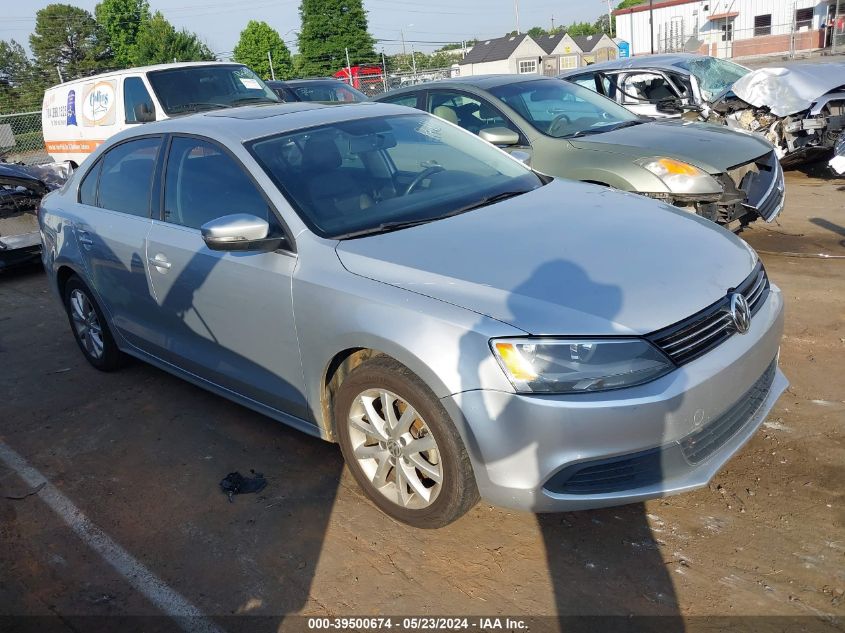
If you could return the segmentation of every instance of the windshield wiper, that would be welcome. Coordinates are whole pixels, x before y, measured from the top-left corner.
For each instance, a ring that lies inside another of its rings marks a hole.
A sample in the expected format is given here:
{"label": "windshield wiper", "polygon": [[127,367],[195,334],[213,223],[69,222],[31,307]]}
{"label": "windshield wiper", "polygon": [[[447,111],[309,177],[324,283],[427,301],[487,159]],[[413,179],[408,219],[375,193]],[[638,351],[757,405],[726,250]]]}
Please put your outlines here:
{"label": "windshield wiper", "polygon": [[525,193],[525,189],[517,191],[507,191],[492,195],[471,204],[437,216],[419,219],[399,221],[384,222],[374,227],[353,231],[335,236],[334,239],[343,240],[385,233],[421,225],[454,216]]}
{"label": "windshield wiper", "polygon": [[645,121],[637,120],[631,120],[608,126],[603,126],[596,128],[591,128],[584,130],[580,130],[572,134],[560,137],[570,139],[595,134],[599,134],[642,124]]}
{"label": "windshield wiper", "polygon": [[197,102],[191,103],[181,104],[177,106],[172,106],[169,111],[173,113],[192,112],[198,112],[202,110],[206,110],[222,108],[229,108],[233,106],[227,104],[208,102]]}
{"label": "windshield wiper", "polygon": [[259,97],[255,96],[253,97],[243,97],[233,100],[232,105],[236,104],[252,102],[260,102],[275,103],[279,103],[279,100],[274,100],[268,97],[264,96]]}

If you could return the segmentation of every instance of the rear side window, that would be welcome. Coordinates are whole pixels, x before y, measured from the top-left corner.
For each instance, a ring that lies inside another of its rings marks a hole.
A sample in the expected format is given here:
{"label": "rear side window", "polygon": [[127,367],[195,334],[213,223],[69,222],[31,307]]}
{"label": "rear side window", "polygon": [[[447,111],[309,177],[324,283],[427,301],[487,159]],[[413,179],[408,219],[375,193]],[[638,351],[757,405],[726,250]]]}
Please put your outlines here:
{"label": "rear side window", "polygon": [[194,138],[176,137],[172,141],[168,158],[165,180],[165,196],[164,219],[169,222],[197,229],[210,220],[237,213],[249,214],[266,220],[270,225],[270,235],[277,236],[283,234],[281,226],[264,198],[238,163],[214,144],[204,140]]}
{"label": "rear side window", "polygon": [[102,208],[143,217],[149,217],[152,177],[154,172],[156,157],[162,141],[159,137],[151,137],[126,142],[119,145],[105,154],[101,160],[102,164],[98,190],[97,205]]}
{"label": "rear side window", "polygon": [[91,206],[96,206],[96,200],[98,179],[102,163],[100,159],[88,172],[85,176],[81,184],[79,191],[79,203]]}
{"label": "rear side window", "polygon": [[124,101],[125,119],[126,123],[141,123],[155,120],[155,108],[151,97],[143,81],[140,77],[129,77],[124,80],[123,88],[124,92]]}

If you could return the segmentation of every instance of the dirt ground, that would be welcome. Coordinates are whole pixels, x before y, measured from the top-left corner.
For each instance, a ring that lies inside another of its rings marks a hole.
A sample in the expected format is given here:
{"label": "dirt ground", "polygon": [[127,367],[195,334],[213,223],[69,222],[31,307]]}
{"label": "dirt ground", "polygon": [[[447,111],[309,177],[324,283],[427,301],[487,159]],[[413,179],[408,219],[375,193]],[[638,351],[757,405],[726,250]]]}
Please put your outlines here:
{"label": "dirt ground", "polygon": [[[693,616],[814,616],[793,621],[794,629],[775,619],[773,630],[842,630],[845,613],[845,443],[845,260],[811,257],[818,253],[845,256],[845,181],[792,172],[787,175],[787,205],[777,224],[755,226],[742,235],[761,252],[770,276],[784,291],[788,311],[780,363],[791,384],[758,434],[705,489],[681,496],[607,510],[540,516],[504,511],[482,502],[458,523],[438,531],[420,531],[392,522],[365,499],[345,469],[338,449],[207,393],[165,373],[139,363],[111,375],[90,369],[74,343],[66,320],[38,267],[2,274],[0,282],[0,441],[37,469],[74,505],[73,521],[88,521],[170,588],[223,628],[253,630],[260,622],[275,630],[287,615],[465,614],[470,615],[681,615],[693,618],[670,626],[675,631],[707,621]],[[90,548],[44,500],[48,488],[18,500],[33,488],[0,462],[0,615],[53,615],[55,630],[84,631],[100,616],[160,615],[163,611],[135,588],[131,575]],[[262,471],[271,483],[262,493],[226,500],[216,485],[228,472]],[[173,630],[172,620],[148,620],[144,630]],[[261,620],[225,619],[236,614],[269,616]],[[754,631],[764,620],[743,619]]]}

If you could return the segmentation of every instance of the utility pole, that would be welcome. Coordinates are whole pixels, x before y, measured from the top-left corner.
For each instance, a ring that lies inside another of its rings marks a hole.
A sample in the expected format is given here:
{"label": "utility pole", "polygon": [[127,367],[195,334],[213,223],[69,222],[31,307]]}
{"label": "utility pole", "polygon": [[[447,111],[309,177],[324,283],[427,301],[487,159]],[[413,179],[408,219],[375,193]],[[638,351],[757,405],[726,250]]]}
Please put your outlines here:
{"label": "utility pole", "polygon": [[412,63],[413,73],[416,80],[416,75],[417,71],[415,59],[415,54],[413,46],[411,47],[412,53],[411,51],[412,59]]}
{"label": "utility pole", "polygon": [[400,32],[402,44],[403,57],[404,56],[406,55],[406,51],[404,34],[404,30],[400,28]]}
{"label": "utility pole", "polygon": [[653,0],[649,0],[649,19],[650,35],[650,39],[651,45],[650,43],[651,54],[654,54],[654,36],[653,13]]}
{"label": "utility pole", "polygon": [[348,82],[351,87],[353,85],[351,67],[349,55],[348,50],[348,46],[345,50],[347,64]]}
{"label": "utility pole", "polygon": [[519,0],[514,0],[515,11],[516,23],[516,32],[518,36],[520,34],[519,13]]}
{"label": "utility pole", "polygon": [[555,18],[554,20],[554,15],[552,12],[551,19],[551,32],[554,32],[554,24]]}
{"label": "utility pole", "polygon": [[276,80],[274,72],[272,56],[271,55],[271,51],[268,50],[267,54],[270,67],[271,79],[272,80]]}
{"label": "utility pole", "polygon": [[382,49],[382,53],[383,77],[383,83],[385,93],[387,90],[387,84],[386,77],[387,73],[386,68],[386,62],[384,52]]}
{"label": "utility pole", "polygon": [[57,65],[56,68],[56,70],[58,74],[60,83],[64,83],[63,77],[61,71],[61,69],[59,65]]}
{"label": "utility pole", "polygon": [[613,38],[614,35],[613,30],[613,25],[611,5],[611,0],[606,0],[607,5],[608,19],[608,32],[610,37]]}

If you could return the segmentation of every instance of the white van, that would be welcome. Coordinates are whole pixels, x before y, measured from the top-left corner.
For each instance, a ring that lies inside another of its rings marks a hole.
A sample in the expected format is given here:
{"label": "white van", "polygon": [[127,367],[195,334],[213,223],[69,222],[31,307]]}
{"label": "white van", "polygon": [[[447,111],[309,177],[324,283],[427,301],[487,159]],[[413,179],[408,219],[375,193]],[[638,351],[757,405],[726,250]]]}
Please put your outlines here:
{"label": "white van", "polygon": [[278,98],[253,71],[244,65],[224,62],[188,62],[127,69],[71,81],[49,88],[45,93],[42,112],[42,127],[47,152],[56,162],[69,161],[75,167],[100,144],[112,135],[130,126],[203,110],[230,107],[249,103],[278,102]]}

